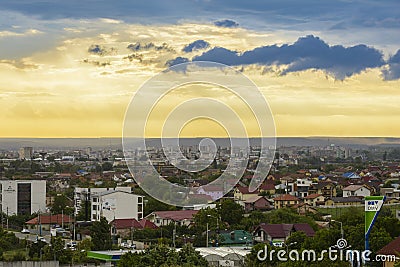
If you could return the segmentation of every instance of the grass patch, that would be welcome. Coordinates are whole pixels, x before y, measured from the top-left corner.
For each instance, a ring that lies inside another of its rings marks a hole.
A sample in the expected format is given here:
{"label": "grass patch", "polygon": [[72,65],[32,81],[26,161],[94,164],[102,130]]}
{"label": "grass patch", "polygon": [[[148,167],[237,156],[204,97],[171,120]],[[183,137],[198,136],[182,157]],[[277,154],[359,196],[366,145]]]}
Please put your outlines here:
{"label": "grass patch", "polygon": [[16,258],[23,260],[25,260],[27,256],[26,249],[24,248],[20,248],[22,249],[17,249],[8,251],[4,251],[3,254],[4,261],[11,261]]}

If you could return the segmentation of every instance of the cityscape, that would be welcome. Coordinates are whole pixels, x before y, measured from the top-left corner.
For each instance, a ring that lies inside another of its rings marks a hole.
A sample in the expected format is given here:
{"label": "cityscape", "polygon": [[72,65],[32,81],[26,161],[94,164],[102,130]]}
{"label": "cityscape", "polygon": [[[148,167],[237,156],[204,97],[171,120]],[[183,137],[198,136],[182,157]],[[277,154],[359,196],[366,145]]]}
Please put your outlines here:
{"label": "cityscape", "polygon": [[[166,158],[164,152],[171,149],[156,146],[134,153],[139,160],[147,152],[151,157],[153,167],[169,182],[190,187],[194,189],[211,182],[225,172],[232,152],[248,159],[245,172],[239,181],[225,195],[219,187],[201,192],[196,190],[188,194],[188,198],[206,200],[208,204],[189,204],[183,207],[172,206],[155,199],[140,187],[130,171],[122,147],[110,147],[104,138],[104,146],[96,149],[88,147],[66,149],[25,147],[0,151],[1,196],[0,203],[4,242],[14,242],[10,246],[11,251],[18,247],[18,253],[13,255],[4,250],[3,260],[24,259],[46,261],[57,259],[60,264],[106,264],[130,251],[145,251],[160,243],[181,252],[189,244],[200,257],[197,264],[215,266],[239,266],[257,264],[257,260],[252,253],[253,249],[265,244],[278,249],[297,248],[322,242],[321,248],[330,248],[341,236],[355,248],[362,250],[364,244],[359,239],[361,234],[357,227],[364,227],[363,213],[365,197],[385,195],[384,209],[377,222],[380,231],[372,232],[371,246],[378,255],[388,255],[387,264],[396,261],[396,246],[400,229],[400,147],[392,144],[364,145],[336,145],[325,138],[326,145],[277,145],[270,171],[258,189],[250,192],[248,186],[259,160],[260,147],[251,146],[247,154],[240,148],[218,147],[215,159],[206,170],[194,173],[178,170]],[[192,145],[180,148],[187,159],[200,156],[200,147]],[[57,244],[59,252],[52,250]]]}
{"label": "cityscape", "polygon": [[396,0],[365,1],[355,0],[303,1],[283,0],[117,0],[0,0],[0,267],[322,267],[400,267],[400,2]]}

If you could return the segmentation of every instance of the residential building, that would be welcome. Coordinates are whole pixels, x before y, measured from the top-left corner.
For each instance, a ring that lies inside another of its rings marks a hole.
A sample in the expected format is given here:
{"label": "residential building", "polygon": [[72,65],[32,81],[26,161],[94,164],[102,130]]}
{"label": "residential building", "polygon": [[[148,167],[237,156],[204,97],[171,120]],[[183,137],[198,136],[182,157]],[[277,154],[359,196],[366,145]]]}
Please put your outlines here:
{"label": "residential building", "polygon": [[[74,199],[75,215],[77,215],[80,211],[85,202],[86,201],[90,202],[91,196],[92,194],[96,195],[102,192],[111,191],[116,190],[131,193],[132,190],[131,187],[126,187],[106,188],[84,188],[76,187],[74,190]],[[87,219],[90,220],[90,218]]]}
{"label": "residential building", "polygon": [[326,206],[359,206],[363,205],[363,201],[361,198],[357,197],[334,197],[326,200],[325,203]]}
{"label": "residential building", "polygon": [[311,206],[315,206],[324,205],[325,203],[325,197],[323,195],[319,194],[310,194],[303,199],[305,203]]}
{"label": "residential building", "polygon": [[115,219],[136,218],[134,219],[139,220],[143,218],[143,196],[133,194],[125,191],[114,190],[110,190],[97,193],[92,193],[90,197],[91,209],[91,221],[99,221],[101,217],[105,217],[109,223],[110,222]]}
{"label": "residential building", "polygon": [[286,195],[282,195],[273,199],[274,201],[274,205],[275,209],[281,209],[279,208],[289,207],[294,205],[299,204],[299,199],[296,197],[289,194],[284,194]]}
{"label": "residential building", "polygon": [[237,185],[239,186],[236,186],[233,192],[234,192],[234,198],[235,200],[239,200],[246,201],[246,200],[255,196],[258,196],[258,190],[253,191],[255,192],[250,192],[248,187],[244,186],[243,186]]}
{"label": "residential building", "polygon": [[388,188],[382,188],[380,189],[381,195],[383,195],[389,198],[400,198],[400,189],[396,189],[392,187]]}
{"label": "residential building", "polygon": [[253,234],[254,238],[256,242],[270,243],[278,246],[287,240],[288,237],[294,232],[303,232],[309,237],[313,237],[315,234],[315,232],[310,225],[305,223],[291,224],[270,224],[262,223],[257,226]]}
{"label": "residential building", "polygon": [[300,198],[302,198],[306,197],[309,193],[309,189],[312,184],[312,181],[306,178],[300,178],[293,182],[288,184],[290,194]]}
{"label": "residential building", "polygon": [[367,186],[363,185],[350,185],[344,188],[343,189],[343,197],[364,197],[372,195],[370,190]]}
{"label": "residential building", "polygon": [[263,211],[270,210],[274,208],[274,207],[266,197],[262,196],[256,196],[249,198],[245,201],[243,201],[245,210],[245,212],[248,212],[256,210]]}
{"label": "residential building", "polygon": [[309,188],[308,194],[320,194],[324,196],[326,198],[330,198],[335,197],[337,196],[337,192],[335,184],[329,181],[320,181],[322,182],[314,183],[309,187]]}
{"label": "residential building", "polygon": [[71,216],[63,214],[49,215],[42,215],[38,214],[40,215],[26,222],[27,228],[32,230],[34,229],[38,230],[38,234],[40,230],[45,231],[50,231],[51,228],[60,227],[62,227],[66,229],[73,229],[72,224],[73,226],[73,219]]}
{"label": "residential building", "polygon": [[132,231],[144,229],[145,228],[154,229],[158,228],[156,225],[145,219],[143,219],[139,221],[134,218],[128,218],[124,219],[116,219],[110,222],[110,224],[112,228],[112,232],[115,234],[122,236],[128,236],[132,234]]}
{"label": "residential building", "polygon": [[197,210],[177,210],[173,211],[155,211],[145,217],[145,218],[153,223],[157,226],[163,226],[168,225],[171,223],[176,223],[179,225],[183,225],[188,226],[193,222],[194,216],[195,215],[200,211]]}
{"label": "residential building", "polygon": [[[251,246],[253,243],[253,238],[252,234],[246,231],[242,230],[235,230],[231,231],[222,231],[219,235],[219,246]],[[209,244],[213,243],[213,242],[209,240]]]}
{"label": "residential building", "polygon": [[44,212],[46,209],[46,180],[0,180],[0,210],[5,214],[12,215],[31,214],[39,211]]}
{"label": "residential building", "polygon": [[393,261],[393,258],[387,257],[383,263],[383,267],[393,267],[400,262],[400,256],[399,258],[400,252],[400,237],[398,237],[385,246],[377,252],[377,255],[384,255],[397,257],[395,261]]}

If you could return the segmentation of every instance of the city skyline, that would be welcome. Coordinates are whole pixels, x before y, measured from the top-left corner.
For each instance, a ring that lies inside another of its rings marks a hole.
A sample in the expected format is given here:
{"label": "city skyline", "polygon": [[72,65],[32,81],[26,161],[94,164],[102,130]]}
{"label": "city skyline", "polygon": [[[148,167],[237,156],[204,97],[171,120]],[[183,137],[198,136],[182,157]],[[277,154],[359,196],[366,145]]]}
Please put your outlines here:
{"label": "city skyline", "polygon": [[[95,6],[85,1],[79,9],[76,1],[65,2],[57,1],[42,2],[26,0],[21,4],[6,0],[0,4],[0,115],[3,125],[0,137],[121,137],[125,112],[132,97],[141,84],[170,65],[188,61],[210,60],[230,65],[251,79],[259,88],[269,103],[275,121],[277,137],[328,136],[400,137],[400,127],[397,123],[400,117],[400,37],[398,33],[400,26],[399,4],[395,1],[365,2],[332,1],[328,3],[284,1],[242,3],[238,1],[177,1],[172,5],[159,1],[147,1],[141,4],[124,1],[115,6],[105,1],[97,1]],[[182,137],[205,135],[224,137],[221,127],[208,121],[198,121],[184,129]],[[177,103],[172,98],[184,100],[191,97],[201,97],[202,93],[194,87],[170,96],[160,108],[159,114],[169,110]],[[217,88],[211,88],[222,101],[227,101],[237,108],[241,108],[234,98]],[[257,132],[249,128],[249,136],[257,136]]]}

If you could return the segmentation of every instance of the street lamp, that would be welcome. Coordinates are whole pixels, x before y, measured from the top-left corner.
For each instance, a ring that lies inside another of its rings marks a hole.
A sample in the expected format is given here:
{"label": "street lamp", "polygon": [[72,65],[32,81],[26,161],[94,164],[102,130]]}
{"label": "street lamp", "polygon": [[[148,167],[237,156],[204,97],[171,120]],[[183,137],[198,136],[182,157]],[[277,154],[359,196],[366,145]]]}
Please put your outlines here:
{"label": "street lamp", "polygon": [[[218,242],[219,228],[219,216],[217,215],[216,217],[209,214],[206,216],[209,217],[216,218],[216,223],[217,227],[216,234],[216,247],[218,246]],[[209,225],[207,221],[207,242],[206,240],[207,244],[207,248],[208,246],[208,230],[209,232],[208,227]]]}
{"label": "street lamp", "polygon": [[340,223],[341,231],[340,229],[341,233],[341,238],[344,239],[344,238],[343,223],[339,221],[335,220],[331,220],[331,222],[336,222]]}

